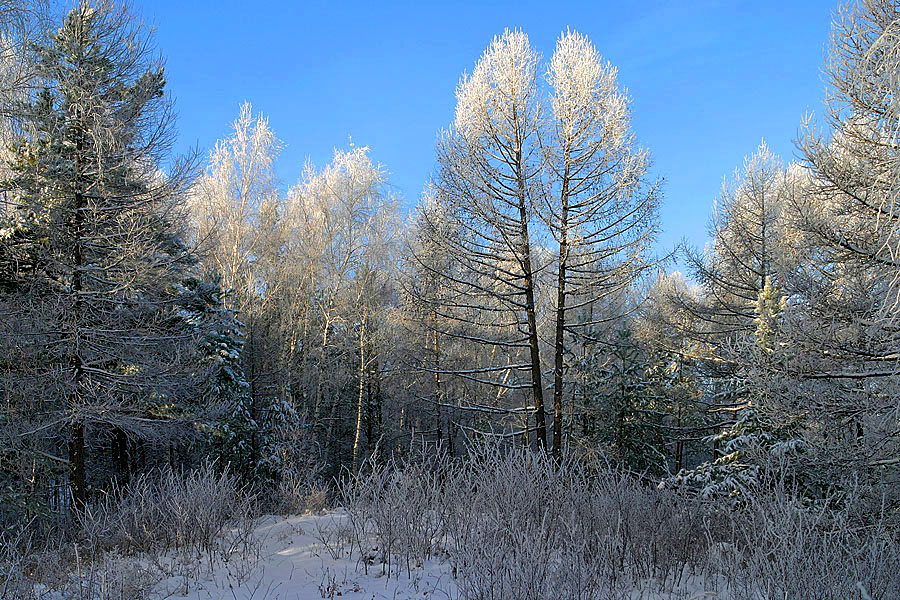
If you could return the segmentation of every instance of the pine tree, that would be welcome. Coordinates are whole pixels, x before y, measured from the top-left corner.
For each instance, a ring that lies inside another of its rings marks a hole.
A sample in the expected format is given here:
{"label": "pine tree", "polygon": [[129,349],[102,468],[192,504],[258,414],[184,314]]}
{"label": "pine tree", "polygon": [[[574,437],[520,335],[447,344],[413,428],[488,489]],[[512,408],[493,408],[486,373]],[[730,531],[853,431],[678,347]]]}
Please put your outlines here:
{"label": "pine tree", "polygon": [[[59,426],[66,424],[71,491],[76,507],[87,502],[89,427],[114,428],[143,436],[152,432],[166,406],[190,394],[188,336],[177,325],[178,296],[170,285],[192,261],[191,253],[181,241],[182,199],[194,168],[192,161],[178,161],[164,174],[173,123],[170,100],[164,95],[165,77],[161,61],[153,56],[149,40],[126,10],[107,0],[92,5],[82,0],[67,15],[58,31],[49,35],[46,43],[31,47],[38,89],[23,102],[21,129],[5,186],[16,224],[14,251],[30,258],[4,281],[12,296],[3,299],[20,308],[13,320],[33,332],[13,347],[29,374],[15,382],[7,377],[2,387],[47,420],[41,425],[64,435]],[[17,391],[13,386],[23,382],[31,384]],[[36,384],[43,389],[35,401]],[[6,241],[1,256],[10,252]]]}
{"label": "pine tree", "polygon": [[733,496],[741,495],[747,487],[758,484],[764,470],[782,466],[784,461],[803,451],[806,445],[801,436],[799,415],[777,415],[772,411],[766,383],[773,379],[773,370],[779,359],[777,352],[780,318],[786,307],[786,300],[770,277],[766,277],[755,306],[755,343],[751,349],[756,358],[738,374],[738,378],[747,384],[744,402],[731,409],[734,418],[719,431],[708,438],[718,450],[716,456],[692,469],[682,470],[668,482],[699,488],[704,496],[723,494]]}

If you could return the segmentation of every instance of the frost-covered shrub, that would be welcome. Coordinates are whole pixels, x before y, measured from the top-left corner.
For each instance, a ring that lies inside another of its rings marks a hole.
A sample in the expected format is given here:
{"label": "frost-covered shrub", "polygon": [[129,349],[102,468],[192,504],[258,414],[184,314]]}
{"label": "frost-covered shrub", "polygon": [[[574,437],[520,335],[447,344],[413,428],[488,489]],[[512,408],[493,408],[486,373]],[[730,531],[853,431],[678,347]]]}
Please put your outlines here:
{"label": "frost-covered shrub", "polygon": [[332,491],[314,478],[307,476],[295,474],[288,474],[279,481],[275,491],[272,507],[277,514],[290,515],[313,513],[319,513],[327,508],[332,498]]}
{"label": "frost-covered shrub", "polygon": [[441,457],[409,463],[392,462],[369,469],[343,483],[342,495],[354,532],[354,539],[364,565],[380,559],[386,572],[395,573],[433,557],[446,557],[451,566],[462,598],[585,599],[623,590],[641,580],[652,579],[670,587],[679,583],[686,566],[700,568],[709,536],[704,533],[702,505],[667,491],[658,491],[603,466],[591,466],[570,456],[557,461],[545,455],[524,450],[505,451],[488,446],[455,461]]}
{"label": "frost-covered shrub", "polygon": [[75,514],[75,522],[71,532],[61,531],[57,538],[35,541],[35,534],[26,527],[14,534],[0,531],[0,598],[14,600],[36,600],[40,598],[69,598],[81,600],[121,600],[146,597],[145,592],[163,577],[177,574],[187,579],[193,576],[202,559],[209,564],[232,557],[245,558],[253,554],[255,542],[251,535],[256,500],[239,485],[237,477],[207,464],[195,471],[179,472],[168,469],[141,475]]}
{"label": "frost-covered shrub", "polygon": [[[897,531],[889,531],[885,517],[872,515],[867,526],[860,526],[852,516],[857,500],[853,495],[815,507],[804,504],[801,498],[783,485],[750,488],[745,495],[746,505],[731,514],[733,534],[731,540],[734,551],[728,564],[721,565],[721,571],[729,580],[729,587],[736,599],[754,600],[761,597],[826,599],[839,598],[865,598],[864,592],[873,598],[900,598],[900,548]],[[828,508],[840,504],[838,509]]]}
{"label": "frost-covered shrub", "polygon": [[376,556],[380,557],[387,573],[391,573],[392,566],[405,567],[406,571],[432,557],[442,536],[442,497],[449,464],[446,455],[440,453],[432,455],[422,454],[406,461],[392,460],[384,464],[366,463],[360,473],[345,480],[341,486],[340,495],[350,520],[355,542],[365,563],[371,562]]}
{"label": "frost-covered shrub", "polygon": [[858,497],[853,495],[813,507],[801,501],[784,480],[755,481],[744,486],[739,502],[720,497],[707,499],[689,489],[660,488],[609,467],[568,456],[558,461],[544,454],[488,447],[452,461],[444,457],[374,466],[347,480],[340,489],[351,522],[353,544],[366,568],[380,560],[384,572],[396,576],[431,557],[449,561],[461,600],[517,598],[523,600],[626,598],[633,593],[684,596],[701,591],[741,600],[772,598],[862,598],[900,598],[900,549],[886,514],[868,521],[877,525],[860,528]]}
{"label": "frost-covered shrub", "polygon": [[227,526],[237,519],[244,519],[254,514],[254,498],[239,485],[237,477],[226,471],[218,471],[209,463],[196,470],[187,472],[178,472],[168,469],[139,476],[122,489],[79,515],[80,530],[90,547],[116,548],[124,552],[142,552],[155,553],[173,549],[196,555],[212,553]]}

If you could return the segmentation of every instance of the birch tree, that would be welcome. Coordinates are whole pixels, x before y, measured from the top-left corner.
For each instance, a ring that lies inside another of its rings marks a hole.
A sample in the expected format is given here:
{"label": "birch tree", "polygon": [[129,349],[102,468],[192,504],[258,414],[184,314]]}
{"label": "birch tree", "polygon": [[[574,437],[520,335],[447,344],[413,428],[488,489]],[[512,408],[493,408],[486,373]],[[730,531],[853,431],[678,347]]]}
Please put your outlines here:
{"label": "birch tree", "polygon": [[[363,434],[381,409],[371,405],[381,384],[379,364],[384,364],[382,336],[396,261],[396,238],[399,227],[396,201],[388,188],[384,166],[371,161],[366,147],[355,147],[349,150],[336,150],[332,162],[320,171],[308,166],[304,180],[289,193],[287,213],[295,239],[289,243],[304,254],[302,261],[313,268],[309,301],[317,333],[308,338],[315,352],[315,375],[311,397],[312,425],[317,434],[340,458],[335,437],[342,410],[341,391],[351,379],[355,382],[351,415],[351,463],[356,467],[361,459]],[[339,363],[350,362],[352,356],[357,365],[352,375]]]}
{"label": "birch tree", "polygon": [[289,383],[291,377],[284,359],[281,325],[285,247],[285,203],[278,189],[274,167],[281,145],[264,116],[254,114],[250,103],[244,103],[227,139],[218,141],[210,156],[208,169],[192,193],[192,209],[198,241],[206,251],[204,261],[207,276],[219,282],[227,292],[225,309],[236,312],[243,325],[242,363],[249,386],[249,394],[238,398],[231,411],[243,425],[246,464],[255,465],[252,471],[266,479],[277,479],[292,468],[291,463],[299,451],[299,419]]}
{"label": "birch tree", "polygon": [[211,154],[207,172],[200,180],[192,198],[192,211],[196,223],[198,239],[206,248],[207,270],[221,278],[222,286],[231,292],[230,309],[247,311],[258,292],[259,280],[255,267],[266,242],[267,220],[275,217],[279,201],[274,166],[281,144],[262,115],[254,116],[250,103],[243,103],[240,108],[240,114],[233,124],[231,136],[217,142]]}

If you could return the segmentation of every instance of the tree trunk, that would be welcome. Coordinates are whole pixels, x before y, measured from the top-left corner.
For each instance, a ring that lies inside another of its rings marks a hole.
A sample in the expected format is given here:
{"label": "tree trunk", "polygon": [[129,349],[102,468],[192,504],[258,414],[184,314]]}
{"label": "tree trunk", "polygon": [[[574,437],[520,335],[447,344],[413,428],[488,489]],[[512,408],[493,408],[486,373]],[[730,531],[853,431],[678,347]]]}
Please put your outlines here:
{"label": "tree trunk", "polygon": [[366,383],[366,425],[367,447],[367,454],[370,458],[374,453],[375,437],[375,400],[372,387],[373,374],[370,373]]}
{"label": "tree trunk", "polygon": [[115,426],[113,434],[113,456],[118,473],[118,480],[120,484],[127,484],[130,478],[130,468],[128,452],[128,439],[124,430]]}
{"label": "tree trunk", "polygon": [[554,391],[553,454],[557,459],[561,456],[562,434],[563,361],[564,357],[565,315],[566,291],[566,267],[568,255],[568,171],[566,171],[561,192],[561,208],[559,254],[559,267],[557,287],[557,311],[555,329],[554,362]]}
{"label": "tree trunk", "polygon": [[361,435],[364,399],[364,391],[366,378],[365,369],[365,359],[366,361],[365,345],[366,316],[364,312],[360,323],[359,344],[360,359],[358,375],[359,379],[357,409],[355,432],[352,454],[352,468],[355,473],[358,468],[359,448]]}
{"label": "tree trunk", "polygon": [[318,432],[320,425],[321,406],[323,382],[323,372],[326,360],[326,354],[330,325],[330,321],[326,314],[322,335],[321,360],[317,369],[317,376],[314,402],[313,425],[313,431]]}
{"label": "tree trunk", "polygon": [[[547,437],[540,356],[538,331],[537,330],[533,272],[530,257],[530,245],[524,177],[520,171],[518,179],[519,206],[522,260],[525,282],[526,312],[531,365],[532,389],[535,404],[536,438],[538,447],[542,450],[546,449]],[[522,162],[521,149],[517,149],[517,164],[522,168]]]}
{"label": "tree trunk", "polygon": [[683,438],[683,434],[681,430],[682,422],[682,405],[683,383],[683,367],[684,369],[683,355],[679,353],[678,383],[679,384],[676,402],[676,425],[678,432],[678,437],[676,443],[676,473],[679,473],[683,467],[684,442]]}
{"label": "tree trunk", "polygon": [[87,500],[86,475],[85,450],[85,429],[83,423],[75,421],[71,426],[69,448],[70,476],[70,484],[72,496],[73,508],[80,510],[86,506]]}
{"label": "tree trunk", "polygon": [[432,337],[434,356],[434,371],[433,375],[435,387],[436,413],[437,431],[437,440],[439,444],[442,440],[442,415],[441,404],[443,399],[441,391],[441,383],[439,369],[440,356],[437,329],[432,330]]}
{"label": "tree trunk", "polygon": [[[70,408],[74,412],[69,449],[72,497],[75,510],[83,509],[87,502],[85,448],[85,428],[78,410],[82,402],[81,387],[84,374],[80,340],[79,323],[84,311],[82,295],[83,289],[82,269],[84,265],[84,216],[85,202],[83,188],[84,183],[82,157],[84,149],[84,132],[80,126],[75,126],[76,150],[74,170],[74,209],[73,222],[74,236],[72,286],[73,299],[72,330],[71,334],[72,349],[71,364],[73,369],[72,390],[70,397]],[[76,114],[76,122],[80,122],[80,115]]]}

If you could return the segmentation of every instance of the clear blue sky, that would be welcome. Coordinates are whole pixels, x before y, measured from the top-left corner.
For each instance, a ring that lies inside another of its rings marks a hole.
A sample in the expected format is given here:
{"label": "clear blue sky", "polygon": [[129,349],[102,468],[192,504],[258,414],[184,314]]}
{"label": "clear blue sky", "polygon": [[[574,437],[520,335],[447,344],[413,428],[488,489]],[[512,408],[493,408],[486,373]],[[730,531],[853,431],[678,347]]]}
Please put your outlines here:
{"label": "clear blue sky", "polygon": [[135,0],[135,10],[156,27],[155,41],[166,58],[169,83],[179,115],[179,150],[198,145],[205,156],[218,138],[225,137],[244,99],[269,118],[271,127],[286,144],[277,168],[285,188],[297,181],[307,156],[319,167],[329,162],[334,147],[346,147],[351,135],[354,144],[370,146],[373,158],[387,167],[391,182],[407,207],[413,205],[433,170],[435,137],[453,118],[455,88],[463,70],[470,70],[494,35],[508,28],[522,28],[538,50],[548,57],[560,32],[569,27],[588,35],[603,56],[619,68],[620,81],[633,97],[633,126],[640,142],[652,152],[655,175],[665,178],[660,249],[671,247],[682,238],[703,245],[709,213],[722,182],[763,139],[788,162],[796,156],[794,144],[804,112],[820,113],[824,87],[821,71],[835,0],[687,1],[647,0],[640,2],[597,0],[580,2],[512,1],[379,2]]}

